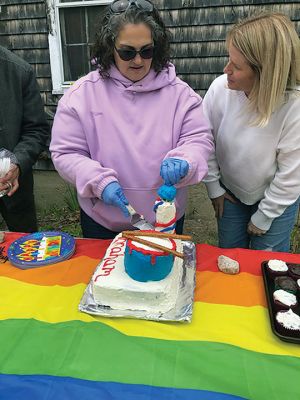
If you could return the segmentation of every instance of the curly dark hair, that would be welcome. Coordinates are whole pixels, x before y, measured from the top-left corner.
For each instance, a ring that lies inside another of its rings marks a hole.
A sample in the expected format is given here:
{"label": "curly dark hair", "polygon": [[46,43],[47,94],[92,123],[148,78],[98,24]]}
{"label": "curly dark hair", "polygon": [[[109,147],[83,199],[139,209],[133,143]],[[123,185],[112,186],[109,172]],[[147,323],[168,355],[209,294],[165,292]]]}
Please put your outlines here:
{"label": "curly dark hair", "polygon": [[151,29],[154,46],[154,53],[152,63],[152,68],[157,72],[161,71],[168,63],[170,59],[170,33],[167,29],[155,6],[151,13],[144,11],[133,4],[124,12],[119,14],[114,14],[111,12],[109,6],[99,23],[99,28],[96,34],[96,38],[95,43],[92,49],[92,59],[99,69],[100,75],[103,77],[109,77],[108,71],[114,62],[114,43],[121,29],[128,23],[135,24],[144,23]]}

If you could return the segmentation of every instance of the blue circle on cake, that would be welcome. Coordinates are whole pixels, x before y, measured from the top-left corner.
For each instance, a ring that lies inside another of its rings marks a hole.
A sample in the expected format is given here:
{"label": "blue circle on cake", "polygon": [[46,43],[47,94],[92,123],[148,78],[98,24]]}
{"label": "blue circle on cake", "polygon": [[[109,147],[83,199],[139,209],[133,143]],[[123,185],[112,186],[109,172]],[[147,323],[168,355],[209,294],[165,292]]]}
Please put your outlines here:
{"label": "blue circle on cake", "polygon": [[36,232],[22,237],[12,242],[8,249],[8,253],[7,253],[9,261],[15,266],[22,269],[26,269],[50,265],[56,263],[63,261],[71,257],[75,250],[75,239],[70,235],[66,233],[58,231],[48,231],[44,232]]}
{"label": "blue circle on cake", "polygon": [[[143,249],[133,240],[128,239],[126,245],[124,258],[125,270],[128,275],[133,279],[140,282],[159,281],[165,278],[171,272],[174,261],[174,256],[168,252],[157,250],[152,248],[148,249]],[[169,241],[173,250],[176,250],[176,245],[173,239],[164,239]]]}

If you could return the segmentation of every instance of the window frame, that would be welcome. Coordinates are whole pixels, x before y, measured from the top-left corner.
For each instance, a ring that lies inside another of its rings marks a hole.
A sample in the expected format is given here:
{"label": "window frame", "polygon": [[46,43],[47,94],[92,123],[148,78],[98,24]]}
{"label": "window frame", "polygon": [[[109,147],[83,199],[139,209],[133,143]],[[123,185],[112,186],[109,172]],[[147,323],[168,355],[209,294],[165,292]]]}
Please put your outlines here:
{"label": "window frame", "polygon": [[46,0],[49,23],[49,32],[48,37],[50,61],[50,66],[52,82],[52,94],[62,94],[71,86],[72,82],[64,80],[62,48],[59,15],[59,11],[61,8],[80,7],[86,7],[102,5],[104,6],[109,4],[114,0],[89,0],[60,2],[60,0]]}

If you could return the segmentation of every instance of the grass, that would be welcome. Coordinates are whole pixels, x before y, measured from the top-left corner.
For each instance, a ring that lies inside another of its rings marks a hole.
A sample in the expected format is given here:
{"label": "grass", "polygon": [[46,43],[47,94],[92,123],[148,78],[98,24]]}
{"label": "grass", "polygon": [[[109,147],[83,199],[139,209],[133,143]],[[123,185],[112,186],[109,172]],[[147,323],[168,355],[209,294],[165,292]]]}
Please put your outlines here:
{"label": "grass", "polygon": [[81,227],[80,226],[79,209],[75,210],[69,208],[69,206],[65,206],[61,207],[57,206],[52,206],[52,207],[41,212],[37,214],[38,223],[39,231],[63,231],[75,237],[82,237]]}
{"label": "grass", "polygon": [[66,187],[64,199],[64,206],[54,206],[39,213],[37,213],[38,225],[40,231],[63,231],[75,237],[82,237],[82,233],[80,223],[80,214],[76,191],[74,187],[66,183]]}
{"label": "grass", "polygon": [[291,244],[292,252],[295,253],[300,253],[300,208],[299,210],[297,219],[291,238]]}

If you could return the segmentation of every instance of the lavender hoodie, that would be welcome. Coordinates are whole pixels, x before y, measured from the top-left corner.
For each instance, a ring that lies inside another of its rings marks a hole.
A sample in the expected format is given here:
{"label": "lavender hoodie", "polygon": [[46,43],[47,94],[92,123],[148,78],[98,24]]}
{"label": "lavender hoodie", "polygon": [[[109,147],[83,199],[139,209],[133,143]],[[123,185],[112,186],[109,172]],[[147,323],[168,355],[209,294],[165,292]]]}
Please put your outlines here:
{"label": "lavender hoodie", "polygon": [[184,214],[187,196],[187,185],[199,183],[208,171],[207,160],[213,149],[213,140],[208,124],[203,116],[202,99],[185,83],[177,78],[174,66],[170,65],[158,74],[152,69],[143,80],[134,83],[126,78],[113,66],[110,71],[110,77],[103,79],[97,70],[76,81],[59,102],[54,121],[50,149],[54,165],[61,176],[76,187],[81,208],[93,219],[110,230],[118,232],[131,227],[130,222],[117,207],[105,205],[101,198],[102,191],[110,182],[118,181],[123,189],[129,203],[151,223],[155,223],[154,203],[157,196],[156,191],[163,182],[160,176],[160,165],[165,158],[174,157],[186,160],[190,166],[188,174],[177,186],[178,190],[176,199],[177,220]]}

